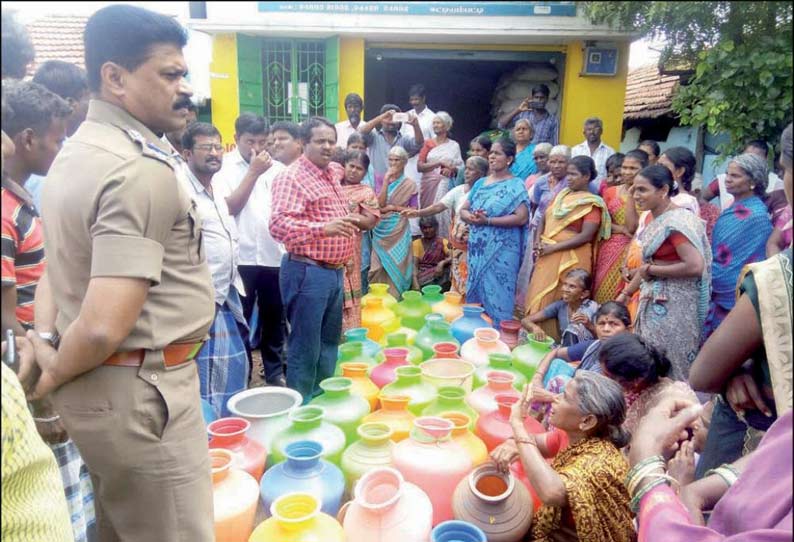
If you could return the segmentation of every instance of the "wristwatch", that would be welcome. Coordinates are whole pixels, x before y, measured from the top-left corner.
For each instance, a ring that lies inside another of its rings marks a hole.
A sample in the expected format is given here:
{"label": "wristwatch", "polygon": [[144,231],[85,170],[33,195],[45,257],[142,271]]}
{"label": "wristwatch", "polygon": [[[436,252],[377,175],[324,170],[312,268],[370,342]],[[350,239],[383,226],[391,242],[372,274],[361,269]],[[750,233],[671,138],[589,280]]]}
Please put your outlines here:
{"label": "wristwatch", "polygon": [[53,348],[57,350],[59,345],[60,337],[57,331],[53,333],[49,332],[37,332],[38,336],[43,340],[49,343]]}

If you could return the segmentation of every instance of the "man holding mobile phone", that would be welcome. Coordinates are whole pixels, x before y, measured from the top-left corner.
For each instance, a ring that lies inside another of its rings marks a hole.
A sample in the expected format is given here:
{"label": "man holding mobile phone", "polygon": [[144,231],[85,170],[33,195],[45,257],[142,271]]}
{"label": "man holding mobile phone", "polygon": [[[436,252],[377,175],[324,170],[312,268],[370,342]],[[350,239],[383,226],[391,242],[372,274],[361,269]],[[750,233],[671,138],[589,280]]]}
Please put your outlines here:
{"label": "man holding mobile phone", "polygon": [[532,126],[534,134],[530,144],[535,144],[546,142],[554,146],[558,144],[558,122],[556,117],[548,112],[546,105],[549,99],[550,91],[549,87],[543,83],[532,88],[531,93],[519,106],[501,117],[498,124],[500,128],[511,128],[519,119],[528,119]]}

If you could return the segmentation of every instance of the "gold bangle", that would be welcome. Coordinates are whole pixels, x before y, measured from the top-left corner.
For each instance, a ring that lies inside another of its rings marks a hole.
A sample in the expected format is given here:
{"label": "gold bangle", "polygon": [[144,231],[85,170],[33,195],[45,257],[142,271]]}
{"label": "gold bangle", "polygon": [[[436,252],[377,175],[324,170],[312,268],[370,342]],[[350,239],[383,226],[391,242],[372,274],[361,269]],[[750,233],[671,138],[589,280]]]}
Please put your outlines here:
{"label": "gold bangle", "polygon": [[536,445],[535,439],[521,438],[514,437],[514,440],[519,444],[525,444]]}

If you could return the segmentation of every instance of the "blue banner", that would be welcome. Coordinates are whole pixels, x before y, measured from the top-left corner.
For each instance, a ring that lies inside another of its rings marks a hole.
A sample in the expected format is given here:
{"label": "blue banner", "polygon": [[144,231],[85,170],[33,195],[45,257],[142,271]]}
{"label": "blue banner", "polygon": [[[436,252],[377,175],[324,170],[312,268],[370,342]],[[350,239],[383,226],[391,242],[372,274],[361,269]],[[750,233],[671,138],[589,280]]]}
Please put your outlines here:
{"label": "blue banner", "polygon": [[576,7],[573,1],[546,2],[542,1],[507,2],[295,2],[263,1],[258,3],[258,12],[295,12],[341,14],[413,15],[450,16],[561,16],[572,17],[576,16]]}

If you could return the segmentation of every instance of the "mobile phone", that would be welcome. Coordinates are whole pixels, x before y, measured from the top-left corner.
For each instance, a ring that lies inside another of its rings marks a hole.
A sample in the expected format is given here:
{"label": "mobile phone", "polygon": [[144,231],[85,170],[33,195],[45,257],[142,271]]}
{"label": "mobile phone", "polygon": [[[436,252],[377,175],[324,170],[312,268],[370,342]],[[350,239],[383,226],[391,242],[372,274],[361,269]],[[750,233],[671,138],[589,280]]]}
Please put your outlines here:
{"label": "mobile phone", "polygon": [[6,351],[3,357],[3,362],[16,373],[18,372],[19,364],[18,354],[15,341],[15,336],[13,330],[7,328],[5,335],[6,347]]}
{"label": "mobile phone", "polygon": [[406,123],[410,121],[410,117],[409,113],[405,112],[397,112],[393,114],[392,118],[392,122],[402,122]]}

